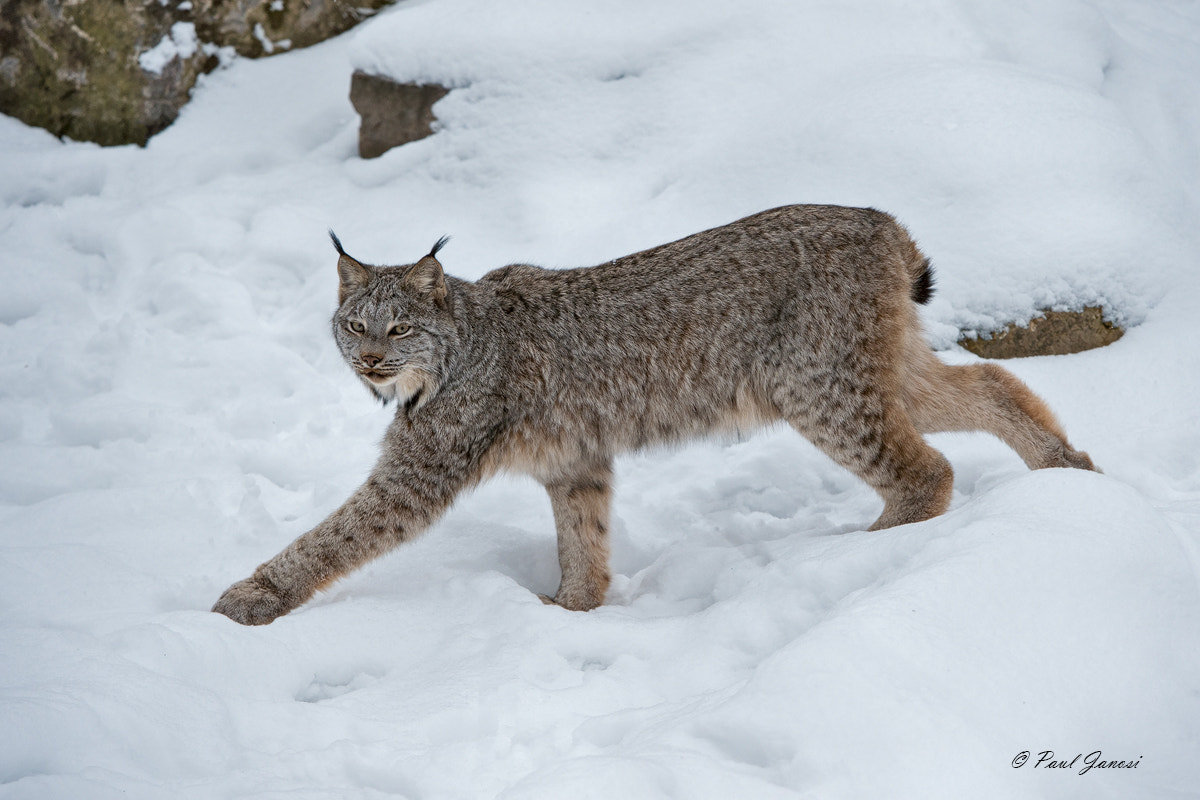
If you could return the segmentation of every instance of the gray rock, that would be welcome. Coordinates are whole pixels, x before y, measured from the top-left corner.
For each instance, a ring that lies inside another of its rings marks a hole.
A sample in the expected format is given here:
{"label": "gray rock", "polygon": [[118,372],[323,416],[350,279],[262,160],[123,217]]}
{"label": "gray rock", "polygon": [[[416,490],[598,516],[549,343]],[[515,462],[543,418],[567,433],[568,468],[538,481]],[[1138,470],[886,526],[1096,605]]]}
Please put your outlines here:
{"label": "gray rock", "polygon": [[258,57],[316,44],[349,29],[396,0],[250,0],[192,0],[198,33],[203,40],[232,48],[241,56]]}
{"label": "gray rock", "polygon": [[74,3],[65,0],[10,0],[0,5],[0,111],[62,136],[109,145],[133,143],[144,144],[147,138],[168,125],[175,118],[174,97],[186,95],[198,74],[209,67],[208,56],[198,50],[187,59],[177,57],[155,74],[142,69],[137,57],[160,43],[176,20],[172,12],[157,2],[147,3],[136,0],[86,0]]}
{"label": "gray rock", "polygon": [[198,76],[219,66],[218,51],[256,57],[314,44],[350,28],[391,0],[287,0],[137,0],[3,0],[0,4],[0,111],[60,136],[107,145],[145,144],[148,138],[172,123],[187,100]]}
{"label": "gray rock", "polygon": [[359,153],[362,158],[375,158],[392,148],[430,135],[435,118],[432,107],[450,91],[445,87],[433,84],[398,83],[387,78],[357,71],[352,75],[350,99],[361,118],[359,137]]}
{"label": "gray rock", "polygon": [[987,337],[963,337],[958,341],[964,348],[984,358],[1002,359],[1043,355],[1059,355],[1079,352],[1111,344],[1124,335],[1124,329],[1105,320],[1102,307],[1086,307],[1081,311],[1062,311],[1044,310],[1024,327],[1012,323]]}

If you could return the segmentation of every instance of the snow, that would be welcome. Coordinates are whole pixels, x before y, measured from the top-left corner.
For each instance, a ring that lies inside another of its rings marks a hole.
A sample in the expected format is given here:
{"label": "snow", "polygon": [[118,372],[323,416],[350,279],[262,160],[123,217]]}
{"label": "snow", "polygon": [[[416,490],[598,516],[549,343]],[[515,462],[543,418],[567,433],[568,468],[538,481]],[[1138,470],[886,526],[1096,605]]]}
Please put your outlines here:
{"label": "snow", "polygon": [[143,70],[159,75],[169,62],[176,58],[187,59],[194,55],[199,45],[194,24],[189,22],[178,22],[173,24],[168,35],[164,35],[156,46],[140,54],[138,60]]}
{"label": "snow", "polygon": [[[286,39],[277,41],[273,41],[266,35],[265,30],[261,23],[256,23],[253,30],[253,35],[261,44],[265,53],[272,54],[277,47],[285,50],[291,48],[291,39]],[[282,6],[278,9],[272,8],[272,10],[282,10]]]}
{"label": "snow", "polygon": [[[177,122],[142,149],[67,142],[0,116],[0,693],[0,798],[760,797],[1195,798],[1200,727],[1200,357],[1191,345],[1200,297],[1200,10],[1184,1],[663,3],[435,0],[399,4],[329,43],[255,62],[240,60],[206,77]],[[385,264],[411,261],[447,233],[446,269],[468,279],[507,262],[588,265],[790,201],[874,205],[898,215],[936,263],[940,292],[925,312],[930,338],[949,362],[976,360],[953,344],[959,329],[988,329],[1045,308],[1103,303],[1130,331],[1104,350],[1006,363],[1045,398],[1105,472],[1027,471],[1008,449],[981,434],[931,436],[957,469],[953,507],[944,517],[887,532],[864,532],[882,505],[870,490],[787,429],[628,456],[618,462],[613,525],[614,584],[605,606],[583,615],[541,605],[535,596],[558,585],[553,526],[545,492],[527,479],[497,478],[463,499],[427,536],[366,567],[267,628],[243,628],[207,610],[222,590],[335,509],[367,474],[388,417],[344,367],[327,333],[337,289],[329,226],[356,257]],[[437,105],[438,133],[368,162],[356,158],[357,119],[346,96],[353,67],[458,87]],[[1079,770],[1092,751],[1138,767]],[[1046,750],[1075,768],[1035,766]]]}

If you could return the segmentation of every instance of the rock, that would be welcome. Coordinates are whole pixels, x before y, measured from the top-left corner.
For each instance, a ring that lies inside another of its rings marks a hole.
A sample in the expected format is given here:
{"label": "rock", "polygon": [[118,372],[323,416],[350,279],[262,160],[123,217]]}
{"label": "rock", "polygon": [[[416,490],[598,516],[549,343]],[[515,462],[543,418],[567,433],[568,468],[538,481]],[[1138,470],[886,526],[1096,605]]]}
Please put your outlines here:
{"label": "rock", "polygon": [[445,87],[433,84],[398,83],[387,78],[357,71],[352,75],[350,100],[361,117],[359,137],[359,153],[362,158],[375,158],[392,148],[430,135],[435,117],[431,107],[450,91]]}
{"label": "rock", "polygon": [[241,56],[257,57],[312,45],[348,30],[394,0],[251,0],[192,0],[198,34],[203,41],[231,47]]}
{"label": "rock", "polygon": [[1103,308],[1086,306],[1082,311],[1064,311],[1042,310],[1041,316],[1033,318],[1026,327],[1012,323],[998,331],[991,333],[990,338],[964,337],[958,341],[964,348],[981,357],[999,359],[1044,355],[1059,355],[1079,352],[1107,345],[1119,339],[1125,333],[1122,328],[1104,320]]}
{"label": "rock", "polygon": [[[132,143],[144,144],[147,138],[170,124],[199,73],[214,66],[216,60],[195,47],[187,57],[178,52],[155,73],[144,70],[137,58],[166,40],[174,45],[170,30],[177,20],[172,11],[158,3],[139,0],[95,0],[71,3],[67,0],[8,0],[0,8],[0,111],[62,136],[109,145]],[[180,39],[186,39],[188,30],[180,29]]]}
{"label": "rock", "polygon": [[313,44],[350,28],[391,0],[357,0],[352,4],[338,0],[3,0],[0,4],[0,111],[58,135],[105,145],[145,144],[149,137],[169,126],[187,100],[199,74],[212,70],[235,53],[255,57]]}

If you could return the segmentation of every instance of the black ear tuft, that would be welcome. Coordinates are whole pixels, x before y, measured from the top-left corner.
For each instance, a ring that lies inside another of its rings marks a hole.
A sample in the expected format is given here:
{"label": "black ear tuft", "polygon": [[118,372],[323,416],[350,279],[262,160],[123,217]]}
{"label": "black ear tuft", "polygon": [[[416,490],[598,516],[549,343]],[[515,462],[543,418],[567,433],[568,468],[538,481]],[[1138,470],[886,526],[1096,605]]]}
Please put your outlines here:
{"label": "black ear tuft", "polygon": [[451,236],[445,235],[438,239],[429,253],[427,257],[436,257],[437,253],[447,244]]}
{"label": "black ear tuft", "polygon": [[331,229],[329,233],[332,241],[339,255],[337,263],[337,270],[339,277],[339,305],[343,304],[351,293],[366,286],[372,278],[372,269],[354,259],[345,252],[338,238]]}
{"label": "black ear tuft", "polygon": [[339,255],[346,255],[346,254],[339,239],[332,229],[329,229],[328,233]]}

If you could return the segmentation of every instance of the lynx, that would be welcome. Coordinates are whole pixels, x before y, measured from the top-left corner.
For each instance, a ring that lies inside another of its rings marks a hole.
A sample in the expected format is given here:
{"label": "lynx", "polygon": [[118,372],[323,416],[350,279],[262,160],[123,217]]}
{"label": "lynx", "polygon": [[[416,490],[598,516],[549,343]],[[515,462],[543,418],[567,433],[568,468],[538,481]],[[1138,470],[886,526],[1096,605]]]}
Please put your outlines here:
{"label": "lynx", "polygon": [[551,602],[575,611],[600,606],[609,583],[608,533],[613,457],[619,453],[716,432],[741,432],[782,420],[872,487],[885,502],[872,530],[922,521],[945,511],[952,491],[952,470],[946,459],[922,439],[923,432],[982,430],[1001,438],[1031,467],[1095,468],[1087,454],[1073,449],[1047,405],[1013,375],[992,363],[949,367],[925,343],[916,308],[934,292],[931,266],[905,230],[892,216],[876,210],[825,206],[781,207],[594,267],[558,270],[511,264],[470,283],[445,275],[437,257],[445,238],[415,264],[377,267],[349,257],[331,230],[340,282],[332,333],[345,359],[374,396],[398,405],[372,475],[337,511],[224,593],[212,609],[244,624],[265,624],[297,607],[339,577],[418,535],[446,511],[459,493],[502,470],[529,474],[550,494],[562,581]]}

